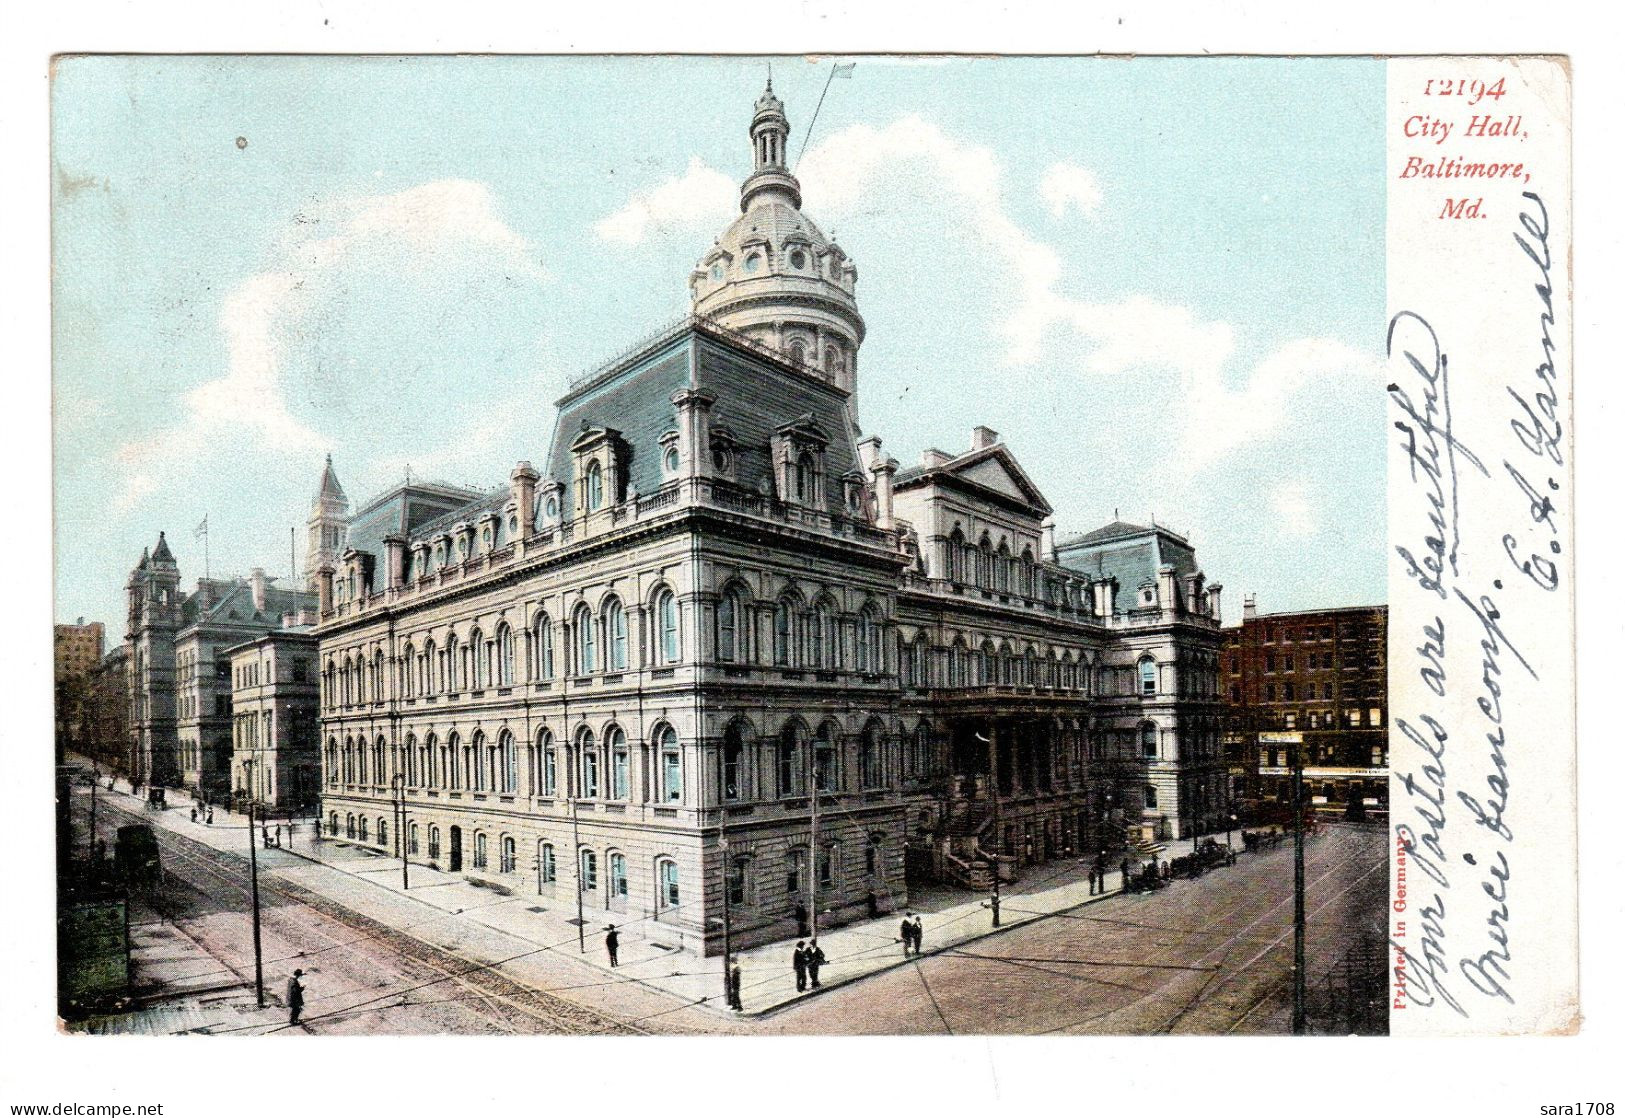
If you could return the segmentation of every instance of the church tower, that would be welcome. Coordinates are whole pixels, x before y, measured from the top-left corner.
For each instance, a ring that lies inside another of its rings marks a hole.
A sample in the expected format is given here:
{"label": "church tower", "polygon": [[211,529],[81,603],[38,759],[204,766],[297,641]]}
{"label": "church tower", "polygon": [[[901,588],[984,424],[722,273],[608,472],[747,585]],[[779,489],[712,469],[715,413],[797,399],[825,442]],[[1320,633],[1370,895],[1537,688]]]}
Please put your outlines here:
{"label": "church tower", "polygon": [[318,588],[317,572],[324,566],[336,567],[344,548],[350,510],[349,502],[338,480],[330,453],[327,457],[322,478],[307,521],[307,550],[303,574],[306,589],[314,593]]}
{"label": "church tower", "polygon": [[127,718],[132,739],[134,776],[149,783],[168,784],[180,774],[175,701],[176,661],[175,637],[183,622],[179,567],[162,532],[155,547],[144,554],[127,582],[128,622],[126,641],[130,707]]}
{"label": "church tower", "polygon": [[848,396],[848,413],[856,423],[856,358],[866,330],[855,300],[856,268],[842,249],[801,212],[801,188],[787,161],[790,124],[770,82],[757,102],[749,131],[754,168],[741,187],[740,215],[701,259],[689,278],[693,311],[773,349],[807,371],[841,388]]}

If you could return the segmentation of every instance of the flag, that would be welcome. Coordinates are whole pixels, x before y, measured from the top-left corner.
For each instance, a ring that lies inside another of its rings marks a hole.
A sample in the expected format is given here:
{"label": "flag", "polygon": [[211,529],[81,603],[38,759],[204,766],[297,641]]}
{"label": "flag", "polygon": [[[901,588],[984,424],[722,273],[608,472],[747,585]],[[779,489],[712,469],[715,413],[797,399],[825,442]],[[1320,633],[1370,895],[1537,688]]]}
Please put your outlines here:
{"label": "flag", "polygon": [[208,532],[208,518],[207,514],[195,529],[194,534],[194,538],[198,538],[206,536]]}
{"label": "flag", "polygon": [[855,67],[856,62],[851,62],[844,64],[838,64],[834,66],[832,73],[832,78],[836,78],[843,79],[850,78]]}

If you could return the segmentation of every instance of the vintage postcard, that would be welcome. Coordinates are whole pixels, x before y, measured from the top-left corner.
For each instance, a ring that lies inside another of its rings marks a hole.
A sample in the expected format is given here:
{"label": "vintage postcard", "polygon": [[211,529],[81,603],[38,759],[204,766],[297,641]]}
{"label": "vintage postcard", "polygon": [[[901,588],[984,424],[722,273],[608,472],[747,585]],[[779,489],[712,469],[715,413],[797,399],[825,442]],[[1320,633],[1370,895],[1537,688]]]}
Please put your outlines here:
{"label": "vintage postcard", "polygon": [[51,72],[57,828],[57,1026],[67,1039],[143,1035],[1497,1035],[1578,1030],[1569,66],[1562,57],[82,56],[58,57]]}

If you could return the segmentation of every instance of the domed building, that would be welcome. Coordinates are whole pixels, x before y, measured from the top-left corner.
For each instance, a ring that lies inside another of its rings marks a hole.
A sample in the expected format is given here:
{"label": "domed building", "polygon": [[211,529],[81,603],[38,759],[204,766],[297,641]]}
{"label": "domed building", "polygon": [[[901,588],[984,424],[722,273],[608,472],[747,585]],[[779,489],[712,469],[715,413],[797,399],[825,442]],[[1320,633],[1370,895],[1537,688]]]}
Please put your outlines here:
{"label": "domed building", "polygon": [[[855,301],[856,267],[842,249],[803,214],[800,184],[785,162],[791,126],[770,82],[755,106],[750,131],[755,168],[741,186],[740,215],[716,241],[689,276],[694,313],[774,349],[853,396],[856,390],[857,354],[866,330]],[[855,419],[855,404],[848,409]]]}
{"label": "domed building", "polygon": [[1221,830],[1229,808],[1218,735],[1219,586],[1206,582],[1189,541],[1164,527],[1119,522],[1057,543],[1050,504],[994,430],[977,426],[962,452],[931,450],[904,468],[856,425],[857,354],[865,336],[852,260],[802,212],[784,107],[769,87],[755,103],[739,214],[688,275],[694,314],[572,382],[558,402],[550,446],[484,493],[439,492],[434,509],[401,485],[335,524],[336,486],[325,483],[311,520],[341,545],[318,566],[324,831],[535,899],[538,911],[590,910],[683,949],[715,954],[897,910],[926,881],[978,890],[1079,853],[1152,854],[1170,839]]}

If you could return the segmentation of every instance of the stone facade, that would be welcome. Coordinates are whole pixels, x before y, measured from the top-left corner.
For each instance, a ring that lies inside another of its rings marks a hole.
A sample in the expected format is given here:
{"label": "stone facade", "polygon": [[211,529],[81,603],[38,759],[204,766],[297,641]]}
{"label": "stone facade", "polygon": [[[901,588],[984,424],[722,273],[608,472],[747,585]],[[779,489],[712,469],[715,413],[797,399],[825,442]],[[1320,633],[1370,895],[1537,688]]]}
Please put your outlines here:
{"label": "stone facade", "polygon": [[[573,384],[561,401],[547,459],[517,464],[503,489],[467,494],[436,518],[413,515],[410,484],[383,493],[347,524],[343,554],[318,571],[324,830],[567,906],[615,923],[638,921],[687,950],[720,951],[725,924],[737,946],[795,936],[799,915],[825,925],[906,906],[910,883],[941,877],[975,887],[1052,858],[1221,829],[1223,768],[1218,748],[1219,587],[1207,585],[1186,539],[1163,528],[1118,523],[1057,545],[1048,503],[995,433],[978,427],[965,454],[934,452],[906,471],[857,431],[854,368],[863,328],[851,295],[857,272],[800,214],[799,186],[782,161],[788,122],[769,91],[751,124],[757,168],[742,188],[742,216],[690,277],[696,314]],[[788,345],[798,323],[840,341],[825,353]]]}
{"label": "stone facade", "polygon": [[224,651],[231,671],[232,752],[230,785],[234,793],[274,812],[301,813],[315,806],[320,786],[317,643],[309,625],[294,624]]}

